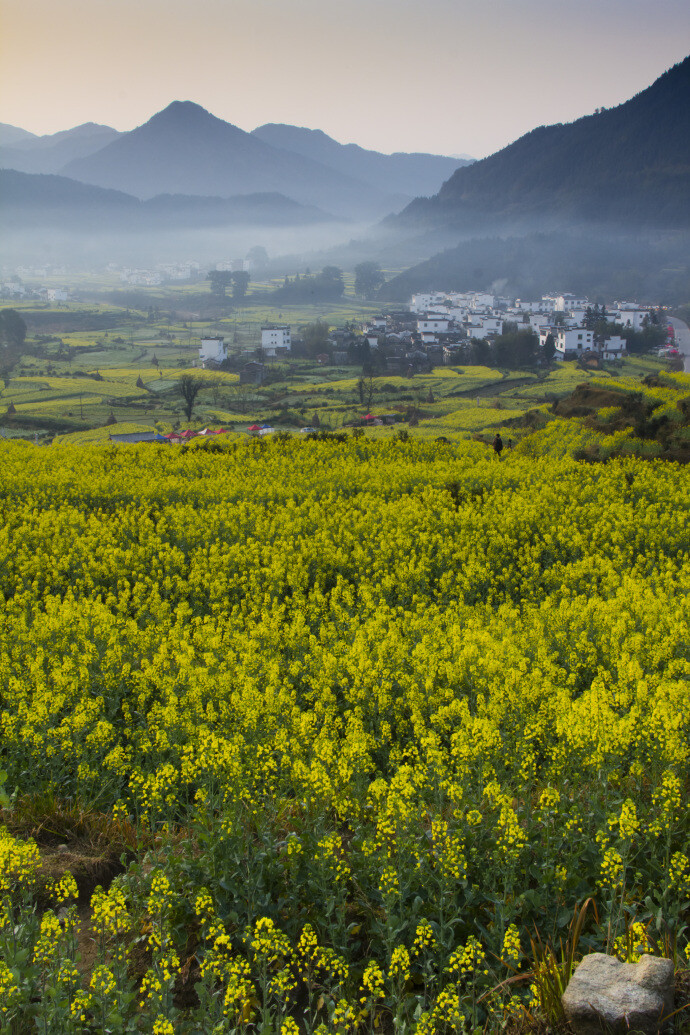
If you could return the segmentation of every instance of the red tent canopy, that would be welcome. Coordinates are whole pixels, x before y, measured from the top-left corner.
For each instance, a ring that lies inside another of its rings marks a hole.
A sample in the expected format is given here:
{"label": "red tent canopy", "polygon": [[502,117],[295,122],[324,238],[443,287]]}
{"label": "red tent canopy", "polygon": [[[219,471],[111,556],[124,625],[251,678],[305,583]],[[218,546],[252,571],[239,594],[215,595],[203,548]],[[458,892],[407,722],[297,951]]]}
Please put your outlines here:
{"label": "red tent canopy", "polygon": [[250,431],[255,431],[260,430],[261,426],[260,425],[255,423],[255,424],[249,426],[247,430]]}

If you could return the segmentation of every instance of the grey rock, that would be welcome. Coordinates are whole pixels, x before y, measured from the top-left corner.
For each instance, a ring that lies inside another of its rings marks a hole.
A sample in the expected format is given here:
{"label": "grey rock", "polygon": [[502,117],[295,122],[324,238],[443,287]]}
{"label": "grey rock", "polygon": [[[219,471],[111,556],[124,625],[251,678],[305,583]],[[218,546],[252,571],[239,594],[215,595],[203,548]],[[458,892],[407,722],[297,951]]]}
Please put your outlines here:
{"label": "grey rock", "polygon": [[585,957],[577,968],[562,998],[565,1014],[576,1035],[600,1035],[604,1032],[644,1033],[648,1035],[663,1031],[666,1019],[673,1011],[674,985],[674,970],[672,961],[644,955],[638,964],[628,964],[601,953],[594,953]]}

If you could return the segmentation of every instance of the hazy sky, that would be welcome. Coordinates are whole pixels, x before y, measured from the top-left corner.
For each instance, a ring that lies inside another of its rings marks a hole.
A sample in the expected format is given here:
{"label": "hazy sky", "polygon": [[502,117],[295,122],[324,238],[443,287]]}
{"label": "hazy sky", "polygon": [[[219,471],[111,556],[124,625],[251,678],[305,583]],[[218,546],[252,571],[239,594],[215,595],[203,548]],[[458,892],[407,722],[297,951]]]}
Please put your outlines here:
{"label": "hazy sky", "polygon": [[666,69],[690,53],[690,2],[684,0],[98,0],[0,0],[0,120],[37,133],[55,132],[91,120],[127,130],[143,122],[173,100],[194,100],[217,116],[248,130],[267,122],[282,122],[322,129],[342,142],[353,142],[382,151],[413,150],[484,157],[537,125],[572,120],[601,106],[612,107],[647,86]]}

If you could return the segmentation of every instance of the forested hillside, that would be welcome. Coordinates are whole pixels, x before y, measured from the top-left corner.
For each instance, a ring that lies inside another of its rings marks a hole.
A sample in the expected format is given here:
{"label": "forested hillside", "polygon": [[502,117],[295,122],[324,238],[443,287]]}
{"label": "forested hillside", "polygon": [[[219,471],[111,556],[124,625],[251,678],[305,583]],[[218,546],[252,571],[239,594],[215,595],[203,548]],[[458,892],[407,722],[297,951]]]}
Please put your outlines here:
{"label": "forested hillside", "polygon": [[539,127],[492,156],[456,171],[432,199],[417,199],[400,215],[400,225],[419,224],[433,226],[481,227],[524,224],[538,220],[548,223],[602,222],[619,225],[680,227],[690,226],[690,57],[663,74],[655,83],[625,103],[566,124]]}

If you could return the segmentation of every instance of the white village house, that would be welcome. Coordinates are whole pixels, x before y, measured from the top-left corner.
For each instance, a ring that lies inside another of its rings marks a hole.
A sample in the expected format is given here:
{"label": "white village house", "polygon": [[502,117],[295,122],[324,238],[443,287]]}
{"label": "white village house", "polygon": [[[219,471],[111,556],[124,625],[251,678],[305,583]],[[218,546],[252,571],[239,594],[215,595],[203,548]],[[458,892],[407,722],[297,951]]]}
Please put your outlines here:
{"label": "white village house", "polygon": [[199,351],[199,358],[203,365],[207,363],[220,364],[227,358],[227,349],[223,337],[209,337],[201,339],[201,343]]}
{"label": "white village house", "polygon": [[557,312],[568,312],[574,310],[586,310],[590,303],[586,297],[576,296],[569,293],[565,293],[556,297],[555,302],[555,308]]}
{"label": "white village house", "polygon": [[502,317],[492,316],[483,316],[471,315],[467,328],[467,336],[478,339],[485,339],[492,335],[500,334],[502,330],[503,321]]}
{"label": "white village house", "polygon": [[261,332],[261,346],[265,356],[270,358],[275,357],[280,354],[285,354],[291,352],[291,330],[289,325],[267,325],[262,327]]}
{"label": "white village house", "polygon": [[[575,357],[593,349],[593,331],[581,328],[560,328],[555,331],[554,338],[556,351],[555,358],[560,359]],[[540,346],[544,345],[549,332],[544,330],[540,335]]]}
{"label": "white village house", "polygon": [[448,333],[450,322],[447,317],[436,316],[417,320],[417,329],[420,334],[430,333],[434,334],[441,333]]}
{"label": "white village house", "polygon": [[617,308],[613,309],[607,314],[609,319],[625,328],[629,328],[635,331],[639,331],[643,329],[645,325],[645,321],[649,318],[649,310],[635,307],[627,306],[624,304]]}
{"label": "white village house", "polygon": [[620,336],[612,336],[605,339],[600,353],[602,360],[607,361],[621,359],[627,348],[627,343],[625,339]]}
{"label": "white village house", "polygon": [[413,295],[409,307],[411,311],[421,314],[427,311],[435,305],[443,304],[446,297],[443,293],[435,292],[433,293],[422,293]]}

